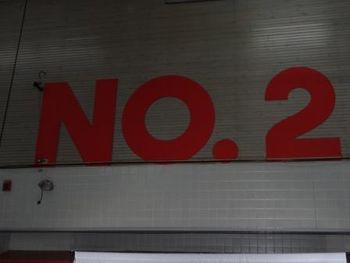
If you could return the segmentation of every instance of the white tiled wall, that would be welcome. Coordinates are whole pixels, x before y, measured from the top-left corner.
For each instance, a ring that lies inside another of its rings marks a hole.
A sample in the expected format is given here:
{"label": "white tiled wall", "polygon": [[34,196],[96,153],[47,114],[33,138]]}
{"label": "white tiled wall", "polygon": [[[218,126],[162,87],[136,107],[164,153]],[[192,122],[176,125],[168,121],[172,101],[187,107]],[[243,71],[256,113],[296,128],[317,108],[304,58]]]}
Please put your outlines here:
{"label": "white tiled wall", "polygon": [[[172,230],[237,230],[260,231],[270,230],[277,231],[300,230],[305,231],[348,231],[350,227],[350,161],[333,162],[249,163],[180,164],[170,165],[136,165],[101,167],[76,167],[37,169],[18,169],[0,170],[0,180],[13,179],[13,191],[9,193],[0,192],[0,229],[7,230],[119,230],[157,230],[161,229]],[[37,184],[42,178],[50,178],[55,184],[55,191],[45,194],[42,205],[35,204],[41,195]]]}

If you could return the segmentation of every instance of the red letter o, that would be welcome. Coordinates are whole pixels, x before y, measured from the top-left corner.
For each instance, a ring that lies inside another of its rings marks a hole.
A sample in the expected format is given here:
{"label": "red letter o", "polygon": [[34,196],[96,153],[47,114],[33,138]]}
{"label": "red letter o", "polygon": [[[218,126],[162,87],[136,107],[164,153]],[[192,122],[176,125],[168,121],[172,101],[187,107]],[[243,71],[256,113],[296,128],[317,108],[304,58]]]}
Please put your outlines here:
{"label": "red letter o", "polygon": [[[130,98],[125,107],[122,119],[122,126],[123,134],[127,143],[133,152],[145,161],[178,161],[191,159],[196,153],[202,149],[208,141],[213,131],[215,122],[215,111],[213,103],[209,95],[199,84],[188,78],[180,76],[163,76],[151,80],[142,85]],[[173,97],[184,102],[190,111],[190,124],[183,134],[172,140],[160,140],[154,137],[148,132],[145,121],[147,112],[153,103],[162,98]]]}

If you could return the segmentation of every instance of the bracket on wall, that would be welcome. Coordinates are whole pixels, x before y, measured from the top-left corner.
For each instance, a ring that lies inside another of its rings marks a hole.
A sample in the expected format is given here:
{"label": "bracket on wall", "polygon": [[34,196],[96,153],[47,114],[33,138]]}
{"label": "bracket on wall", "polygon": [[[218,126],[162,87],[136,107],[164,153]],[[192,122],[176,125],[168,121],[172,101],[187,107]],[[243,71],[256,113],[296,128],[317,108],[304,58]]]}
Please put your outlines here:
{"label": "bracket on wall", "polygon": [[53,191],[54,187],[54,183],[50,180],[46,179],[42,180],[41,180],[38,185],[41,191],[41,196],[39,201],[37,201],[37,204],[40,205],[43,199],[43,196],[44,192],[48,192]]}
{"label": "bracket on wall", "polygon": [[43,81],[44,79],[47,75],[48,74],[44,71],[40,71],[38,74],[38,79],[40,80],[33,82],[33,86],[38,89],[38,90],[42,92],[44,89],[44,83]]}

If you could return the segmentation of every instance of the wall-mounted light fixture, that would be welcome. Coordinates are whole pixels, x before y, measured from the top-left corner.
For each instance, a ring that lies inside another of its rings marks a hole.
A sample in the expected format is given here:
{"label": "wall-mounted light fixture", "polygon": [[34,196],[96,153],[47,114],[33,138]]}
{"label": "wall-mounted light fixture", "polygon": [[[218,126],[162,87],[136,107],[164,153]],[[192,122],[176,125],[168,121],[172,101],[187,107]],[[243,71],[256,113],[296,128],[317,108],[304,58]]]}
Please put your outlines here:
{"label": "wall-mounted light fixture", "polygon": [[44,79],[47,75],[48,74],[44,71],[40,71],[38,74],[38,81],[34,81],[33,83],[33,87],[37,88],[38,90],[42,92],[44,88]]}
{"label": "wall-mounted light fixture", "polygon": [[43,196],[44,192],[48,192],[53,191],[54,187],[54,183],[50,180],[46,179],[42,180],[41,180],[38,185],[41,191],[41,193],[40,200],[36,203],[39,205],[40,205],[43,199]]}

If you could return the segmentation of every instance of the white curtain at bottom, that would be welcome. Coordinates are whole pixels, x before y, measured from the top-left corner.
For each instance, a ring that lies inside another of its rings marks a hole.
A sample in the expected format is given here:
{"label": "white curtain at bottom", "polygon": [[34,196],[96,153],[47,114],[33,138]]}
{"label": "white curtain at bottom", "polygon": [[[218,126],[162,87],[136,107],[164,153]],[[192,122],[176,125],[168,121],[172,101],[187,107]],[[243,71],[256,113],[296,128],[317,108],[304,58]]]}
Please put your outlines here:
{"label": "white curtain at bottom", "polygon": [[346,263],[346,253],[313,254],[170,254],[138,253],[103,253],[81,252],[75,252],[75,263]]}

